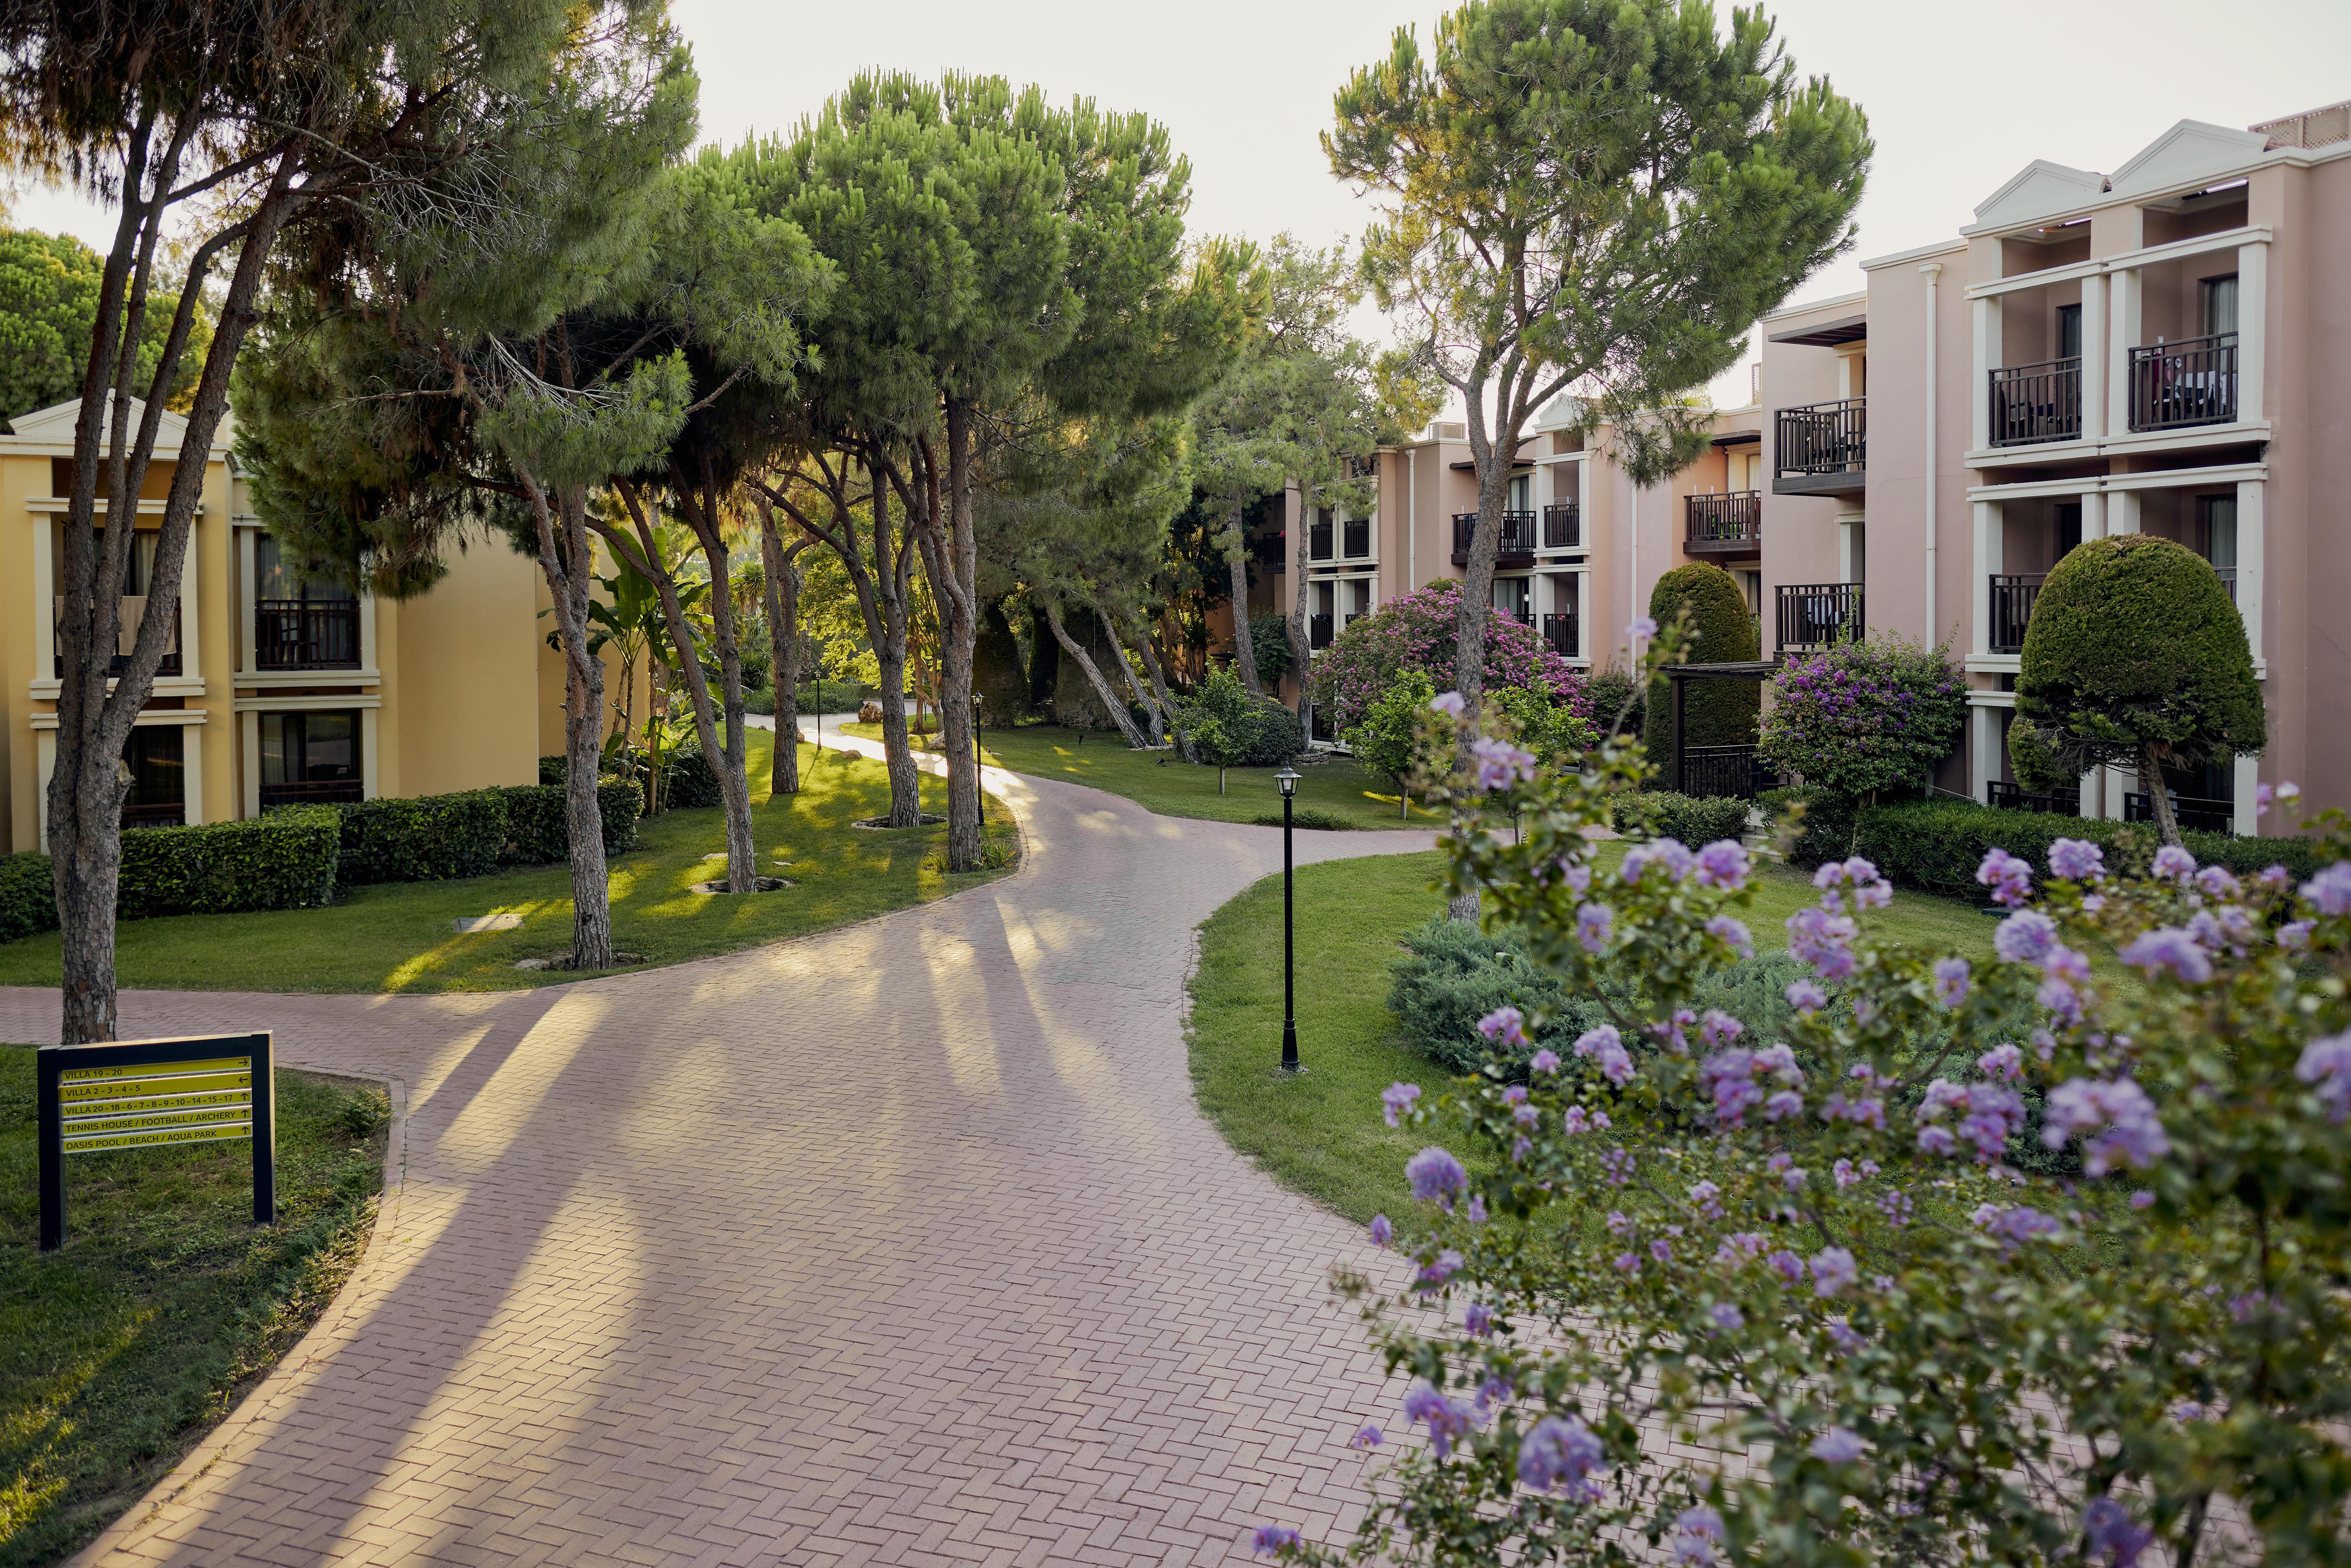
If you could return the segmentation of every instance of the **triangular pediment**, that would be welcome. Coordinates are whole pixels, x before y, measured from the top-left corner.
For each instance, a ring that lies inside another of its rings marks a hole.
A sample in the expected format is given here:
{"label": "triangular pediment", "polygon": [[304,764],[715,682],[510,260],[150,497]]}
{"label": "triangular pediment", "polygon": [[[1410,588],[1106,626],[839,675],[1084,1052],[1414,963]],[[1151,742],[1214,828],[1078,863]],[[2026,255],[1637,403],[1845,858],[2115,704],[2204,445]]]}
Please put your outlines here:
{"label": "triangular pediment", "polygon": [[[10,432],[17,441],[46,445],[72,445],[82,401],[75,399],[17,416],[8,423]],[[161,416],[155,451],[177,453],[183,440],[187,423],[184,416],[166,409]],[[135,433],[144,416],[145,405],[141,400],[132,399],[130,403],[130,426]],[[214,436],[215,448],[225,447],[232,437],[225,414]]]}
{"label": "triangular pediment", "polygon": [[2106,191],[2106,178],[2097,172],[2077,169],[2038,159],[2001,187],[1975,209],[1976,229],[2009,228],[2070,213],[2095,203]]}
{"label": "triangular pediment", "polygon": [[2262,133],[2193,120],[2181,120],[2118,169],[2113,179],[2114,193],[2118,196],[2150,193],[2192,184],[2238,170],[2259,159],[2266,149],[2266,138]]}

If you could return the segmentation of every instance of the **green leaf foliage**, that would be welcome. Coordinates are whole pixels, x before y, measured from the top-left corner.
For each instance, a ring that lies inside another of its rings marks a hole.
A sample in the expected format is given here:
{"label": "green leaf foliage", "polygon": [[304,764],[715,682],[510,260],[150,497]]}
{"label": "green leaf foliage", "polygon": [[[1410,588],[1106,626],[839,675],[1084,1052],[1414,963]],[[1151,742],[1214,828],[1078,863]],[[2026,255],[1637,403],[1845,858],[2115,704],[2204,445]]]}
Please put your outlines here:
{"label": "green leaf foliage", "polygon": [[173,914],[205,914],[322,906],[329,901],[335,885],[340,816],[331,805],[277,809],[255,820],[184,827],[145,829],[123,833],[118,917],[134,919]]}
{"label": "green leaf foliage", "polygon": [[[2037,870],[2047,867],[2049,846],[2060,837],[2090,841],[2105,849],[2108,862],[2120,868],[2151,857],[2157,843],[2152,826],[2000,809],[1957,800],[1938,800],[1888,803],[1859,810],[1849,851],[1876,863],[1886,877],[1899,884],[1955,897],[1980,899],[1987,896],[1975,873],[1988,850],[1999,848],[2029,861]],[[2314,874],[2320,864],[2316,842],[2309,839],[2243,837],[2192,831],[2182,833],[2183,845],[2202,863],[2221,865],[2241,877],[2253,877],[2271,865],[2283,865],[2297,883]],[[1841,843],[1829,846],[1828,859],[1847,852]]]}
{"label": "green leaf foliage", "polygon": [[[0,229],[0,419],[9,419],[79,396],[97,314],[103,261],[89,246],[68,235]],[[134,383],[143,388],[152,382],[179,302],[177,283],[166,278],[159,296],[151,299],[141,325]],[[210,313],[200,307],[167,393],[167,402],[173,404],[193,387],[208,348],[211,333]]]}
{"label": "green leaf foliage", "polygon": [[48,856],[36,852],[21,852],[0,857],[0,943],[57,928],[57,915],[55,902],[53,874]]}
{"label": "green leaf foliage", "polygon": [[1668,790],[1631,792],[1617,798],[1612,810],[1615,830],[1631,837],[1671,838],[1693,849],[1720,840],[1740,840],[1746,832],[1751,803],[1744,799],[1722,797],[1698,798]]}
{"label": "green leaf foliage", "polygon": [[2259,753],[2267,746],[2264,711],[2241,619],[2210,565],[2186,547],[2154,535],[2136,534],[2084,541],[2049,572],[2026,630],[2017,684],[2016,721],[2037,731],[2038,750],[2028,746],[2026,765],[2043,788],[2053,782],[2052,767],[2067,780],[2097,765],[2138,765],[2149,755],[2170,766],[2197,766]]}
{"label": "green leaf foliage", "polygon": [[1295,713],[1279,703],[1251,695],[1238,677],[1227,669],[1212,669],[1196,689],[1186,707],[1186,725],[1205,764],[1220,767],[1268,767],[1286,764],[1307,747],[1303,729]]}
{"label": "green leaf foliage", "polygon": [[1866,798],[1889,789],[1916,789],[1960,741],[1968,703],[1962,678],[1945,650],[1881,634],[1820,653],[1792,656],[1772,679],[1773,707],[1761,727],[1757,755],[1786,777],[1850,796]]}
{"label": "green leaf foliage", "polygon": [[1403,788],[1409,788],[1429,770],[1443,772],[1445,746],[1428,724],[1429,703],[1437,694],[1432,679],[1425,670],[1407,667],[1366,710],[1361,720],[1342,735],[1358,762],[1387,775]]}
{"label": "green leaf foliage", "polygon": [[339,880],[348,885],[396,882],[444,880],[486,874],[497,868],[506,837],[507,810],[505,800],[494,790],[484,789],[420,798],[374,800],[340,804]]}
{"label": "green leaf foliage", "polygon": [[[1662,627],[1685,615],[1695,640],[1689,662],[1706,664],[1752,661],[1760,658],[1759,632],[1736,577],[1708,562],[1692,562],[1664,572],[1653,587],[1648,613]],[[1685,682],[1684,702],[1685,744],[1690,746],[1730,746],[1752,744],[1761,707],[1761,682],[1717,679]],[[1670,694],[1663,682],[1654,684],[1646,706],[1645,739],[1651,760],[1663,767],[1669,762],[1672,746]]]}

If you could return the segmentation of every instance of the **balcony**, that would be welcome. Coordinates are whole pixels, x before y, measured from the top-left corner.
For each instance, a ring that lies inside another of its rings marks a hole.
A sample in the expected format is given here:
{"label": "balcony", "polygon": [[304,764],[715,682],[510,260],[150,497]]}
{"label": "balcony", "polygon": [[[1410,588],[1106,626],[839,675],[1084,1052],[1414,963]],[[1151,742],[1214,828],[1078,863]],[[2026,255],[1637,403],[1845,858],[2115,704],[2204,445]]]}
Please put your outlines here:
{"label": "balcony", "polygon": [[1865,488],[1865,399],[1851,399],[1780,410],[1776,417],[1776,463],[1773,493],[1787,495],[1836,495],[1858,493]]}
{"label": "balcony", "polygon": [[[1270,573],[1286,572],[1288,549],[1286,532],[1253,536],[1246,541],[1247,557],[1261,570]],[[293,604],[300,601],[261,601],[266,604],[273,602]]]}
{"label": "balcony", "polygon": [[2156,431],[2235,421],[2238,413],[2239,340],[2233,332],[2131,349],[2129,358],[2129,426],[2134,431]]}
{"label": "balcony", "polygon": [[[1532,566],[1536,534],[1536,515],[1535,511],[1503,511],[1496,562],[1497,569],[1518,569]],[[1467,567],[1478,519],[1477,512],[1455,514],[1452,561],[1456,567]]]}
{"label": "balcony", "polygon": [[2030,619],[2046,573],[1996,575],[1989,577],[1989,652],[2000,653],[2020,653]]}
{"label": "balcony", "polygon": [[[124,595],[118,600],[118,626],[117,651],[110,662],[108,678],[119,678],[128,664],[150,602],[147,597]],[[155,670],[158,676],[179,676],[183,672],[179,608],[175,601],[172,609],[172,631],[169,647]],[[65,674],[63,617],[66,601],[60,596],[53,600],[57,622],[54,628],[54,674],[60,680]]]}
{"label": "balcony", "polygon": [[1743,558],[1760,556],[1761,493],[1757,492],[1726,493],[1687,497],[1685,552],[1700,557]]}
{"label": "balcony", "polygon": [[1327,648],[1332,644],[1334,633],[1333,627],[1334,617],[1328,613],[1312,615],[1308,618],[1310,650],[1316,651]]}
{"label": "balcony", "polygon": [[1986,803],[1992,807],[2043,814],[2051,814],[2079,817],[2080,812],[2078,790],[2046,793],[2027,792],[2014,782],[1993,780],[1986,784]]}
{"label": "balcony", "polygon": [[1315,522],[1309,526],[1309,558],[1311,561],[1327,561],[1333,559],[1333,526],[1328,522]]}
{"label": "balcony", "polygon": [[1581,548],[1580,503],[1571,502],[1548,505],[1542,508],[1542,548],[1548,549]]}
{"label": "balcony", "polygon": [[1541,633],[1543,643],[1554,653],[1563,658],[1578,657],[1579,637],[1577,616],[1572,613],[1548,613],[1541,618]]}
{"label": "balcony", "polygon": [[1844,584],[1781,585],[1777,591],[1777,646],[1781,652],[1821,649],[1838,643],[1857,641],[1866,632],[1863,585]]}
{"label": "balcony", "polygon": [[359,604],[354,601],[257,600],[255,615],[255,662],[256,669],[271,671],[360,668]]}
{"label": "balcony", "polygon": [[1991,371],[1989,383],[1991,443],[1995,446],[2013,446],[2076,439],[2082,435],[2082,364],[2078,356]]}
{"label": "balcony", "polygon": [[1367,559],[1371,554],[1371,528],[1369,519],[1349,519],[1343,524],[1343,559],[1353,560]]}
{"label": "balcony", "polygon": [[[2234,831],[2235,810],[2233,801],[2185,796],[2174,793],[2169,800],[2178,825],[2184,830],[2230,833]],[[2152,822],[2156,821],[2150,794],[2144,792],[2126,792],[2124,797],[2126,822]]]}
{"label": "balcony", "polygon": [[1780,781],[1777,775],[1759,762],[1755,745],[1686,747],[1679,752],[1674,788],[1677,792],[1697,798],[1753,799],[1759,792],[1778,787]]}

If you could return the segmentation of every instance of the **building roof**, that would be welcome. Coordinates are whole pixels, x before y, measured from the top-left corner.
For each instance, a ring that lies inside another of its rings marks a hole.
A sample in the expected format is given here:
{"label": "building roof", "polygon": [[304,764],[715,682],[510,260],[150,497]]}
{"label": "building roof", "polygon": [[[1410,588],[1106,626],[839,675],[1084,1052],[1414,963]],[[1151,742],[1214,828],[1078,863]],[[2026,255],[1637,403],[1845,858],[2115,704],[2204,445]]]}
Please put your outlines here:
{"label": "building roof", "polygon": [[[16,416],[0,436],[0,452],[30,455],[72,456],[75,433],[81,409],[80,398]],[[166,410],[161,415],[155,447],[157,455],[179,453],[188,426],[184,415]],[[233,420],[225,413],[214,434],[210,450],[225,456],[234,442]],[[135,433],[145,416],[144,402],[131,398],[129,410],[131,429]]]}
{"label": "building roof", "polygon": [[1867,335],[1867,314],[1864,312],[1770,336],[1768,340],[1776,343],[1834,347],[1865,340]]}

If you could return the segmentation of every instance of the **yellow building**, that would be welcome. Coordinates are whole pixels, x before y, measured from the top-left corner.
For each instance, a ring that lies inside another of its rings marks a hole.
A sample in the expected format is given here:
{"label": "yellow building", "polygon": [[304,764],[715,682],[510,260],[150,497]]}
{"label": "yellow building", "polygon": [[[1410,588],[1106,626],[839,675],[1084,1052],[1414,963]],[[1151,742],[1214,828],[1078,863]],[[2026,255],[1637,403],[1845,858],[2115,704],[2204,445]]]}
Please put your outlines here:
{"label": "yellow building", "polygon": [[[213,822],[255,816],[271,803],[435,794],[495,785],[537,783],[537,758],[561,750],[563,676],[537,612],[549,601],[535,562],[492,540],[454,555],[446,578],[426,595],[401,603],[298,580],[282,568],[228,450],[234,435],[225,419],[212,448],[182,585],[176,653],[166,657],[125,755],[134,779],[125,825]],[[0,443],[0,851],[41,848],[57,722],[56,589],[78,401],[17,417]],[[121,645],[127,652],[149,607],[143,592],[186,422],[167,413],[138,505],[139,547],[130,565]]]}

